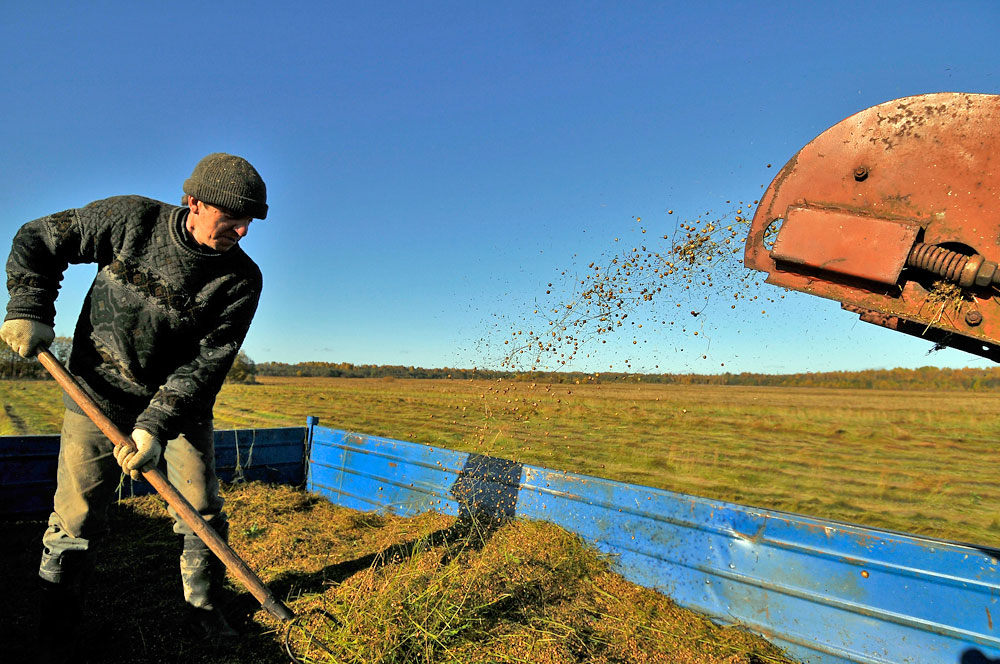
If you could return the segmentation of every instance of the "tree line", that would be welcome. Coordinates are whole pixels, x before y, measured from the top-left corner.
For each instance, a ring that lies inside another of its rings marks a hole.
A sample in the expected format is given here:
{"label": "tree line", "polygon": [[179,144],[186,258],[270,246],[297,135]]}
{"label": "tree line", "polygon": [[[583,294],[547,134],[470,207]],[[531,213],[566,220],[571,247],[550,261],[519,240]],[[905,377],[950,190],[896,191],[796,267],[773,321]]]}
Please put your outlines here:
{"label": "tree line", "polygon": [[[0,342],[0,379],[40,379],[51,378],[46,369],[34,358],[27,359],[23,358],[9,347],[6,343]],[[62,337],[56,336],[48,348],[64,365],[68,358],[72,342],[72,337]]]}
{"label": "tree line", "polygon": [[[258,376],[306,377],[490,380],[500,379],[548,383],[651,383],[655,384],[802,387],[817,387],[847,389],[992,391],[1000,389],[1000,368],[963,368],[959,369],[928,367],[913,369],[900,368],[856,371],[806,372],[787,374],[768,374],[747,372],[714,374],[672,373],[646,374],[613,372],[601,373],[571,372],[519,372],[472,368],[425,368],[413,366],[340,363],[314,361],[291,364],[276,362],[256,363],[241,349],[227,377],[227,382],[254,384]],[[0,379],[50,379],[46,370],[36,360],[22,358],[4,344],[0,343]],[[49,348],[62,363],[67,362],[73,338],[57,336]]]}
{"label": "tree line", "polygon": [[[4,343],[0,342],[0,379],[14,379],[37,380],[51,378],[46,369],[34,358],[23,358]],[[242,349],[235,359],[232,367],[228,372],[226,382],[248,383],[253,384],[257,374],[256,365]],[[48,348],[60,362],[66,365],[72,345],[72,337],[56,337]]]}
{"label": "tree line", "polygon": [[550,383],[617,383],[625,382],[688,385],[726,385],[792,387],[818,387],[852,389],[922,389],[988,391],[1000,388],[1000,368],[966,368],[956,369],[935,367],[880,369],[857,371],[805,372],[790,374],[739,373],[699,374],[692,373],[676,374],[669,373],[649,374],[609,372],[603,373],[568,372],[520,372],[459,368],[424,368],[412,366],[314,362],[291,364],[276,362],[262,362],[255,365],[258,376],[367,378],[462,379],[501,379]]}

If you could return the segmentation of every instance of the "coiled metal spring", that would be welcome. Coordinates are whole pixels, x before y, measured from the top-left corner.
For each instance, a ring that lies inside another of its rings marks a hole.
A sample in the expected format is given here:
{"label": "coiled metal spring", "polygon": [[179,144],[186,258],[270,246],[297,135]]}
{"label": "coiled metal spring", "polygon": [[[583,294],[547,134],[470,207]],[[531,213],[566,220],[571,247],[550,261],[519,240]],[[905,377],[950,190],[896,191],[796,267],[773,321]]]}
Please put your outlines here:
{"label": "coiled metal spring", "polygon": [[921,243],[916,243],[908,254],[907,265],[933,273],[964,288],[975,286],[985,287],[1000,280],[1000,273],[997,263],[985,260],[984,256],[977,254],[970,256],[938,246]]}
{"label": "coiled metal spring", "polygon": [[970,257],[938,246],[921,243],[916,243],[910,251],[907,261],[907,266],[916,267],[931,272],[953,282],[958,282],[963,271]]}

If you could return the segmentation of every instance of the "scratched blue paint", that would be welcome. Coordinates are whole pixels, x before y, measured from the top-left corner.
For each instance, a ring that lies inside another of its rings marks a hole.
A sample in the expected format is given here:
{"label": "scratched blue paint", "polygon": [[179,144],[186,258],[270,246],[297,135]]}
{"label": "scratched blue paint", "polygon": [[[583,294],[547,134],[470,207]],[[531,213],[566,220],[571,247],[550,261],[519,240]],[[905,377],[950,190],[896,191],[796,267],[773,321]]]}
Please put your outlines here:
{"label": "scratched blue paint", "polygon": [[335,503],[362,510],[386,510],[408,515],[430,509],[457,515],[464,511],[493,512],[556,523],[611,555],[616,570],[635,583],[660,590],[683,606],[705,613],[722,622],[740,624],[766,636],[800,661],[818,664],[973,664],[1000,661],[1000,642],[994,622],[1000,614],[1000,577],[997,551],[734,504],[404,442],[315,427],[313,435],[307,489],[326,495]]}
{"label": "scratched blue paint", "polygon": [[[215,431],[216,467],[220,478],[228,482],[241,479],[300,485],[304,479],[304,444],[307,434],[306,427],[285,427],[272,429],[224,430]],[[0,436],[0,518],[28,518],[48,515],[52,508],[59,444],[59,435],[38,435],[34,436]],[[125,492],[132,495],[143,495],[153,492],[147,482],[129,482]]]}

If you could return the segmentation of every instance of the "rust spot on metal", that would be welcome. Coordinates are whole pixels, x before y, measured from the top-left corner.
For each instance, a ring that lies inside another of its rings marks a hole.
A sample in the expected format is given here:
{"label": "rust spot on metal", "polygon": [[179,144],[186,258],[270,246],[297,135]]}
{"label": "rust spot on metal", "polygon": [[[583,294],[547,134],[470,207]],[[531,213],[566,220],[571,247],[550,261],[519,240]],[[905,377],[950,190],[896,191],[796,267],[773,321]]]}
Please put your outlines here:
{"label": "rust spot on metal", "polygon": [[752,535],[743,533],[737,531],[733,531],[736,536],[746,540],[755,544],[759,543],[763,537],[766,526],[766,519]]}

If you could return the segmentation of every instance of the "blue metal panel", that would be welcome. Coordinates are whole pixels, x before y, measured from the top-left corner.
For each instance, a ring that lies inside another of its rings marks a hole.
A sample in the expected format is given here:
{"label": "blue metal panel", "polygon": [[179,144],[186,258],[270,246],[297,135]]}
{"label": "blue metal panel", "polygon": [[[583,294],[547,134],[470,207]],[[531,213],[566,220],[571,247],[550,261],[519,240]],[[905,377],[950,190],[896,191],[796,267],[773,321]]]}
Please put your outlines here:
{"label": "blue metal panel", "polygon": [[334,497],[332,502],[356,509],[368,511],[387,508],[399,514],[408,515],[432,509],[458,515],[458,504],[449,492],[466,460],[468,454],[386,439],[364,436],[317,427],[314,432],[306,489]]}
{"label": "blue metal panel", "polygon": [[16,518],[25,518],[51,511],[59,446],[59,436],[36,435],[32,436],[0,436],[0,515]]}
{"label": "blue metal panel", "polygon": [[789,514],[751,508],[632,485],[535,468],[526,468],[519,495],[517,515],[552,521],[596,543],[600,549],[617,555],[618,567],[626,577],[664,592],[683,606],[747,626],[772,638],[806,662],[959,662],[967,649],[1000,654],[1000,642],[992,626],[1000,580],[995,552]]}
{"label": "blue metal panel", "polygon": [[659,589],[680,604],[727,622],[745,625],[784,647],[793,656],[809,663],[972,664],[1000,656],[1000,640],[993,623],[1000,610],[1000,577],[997,551],[732,504],[470,454],[316,427],[307,488],[324,494],[336,503],[362,510],[390,510],[404,515],[432,509],[455,515],[475,512],[481,516],[515,516],[554,522],[613,555],[615,568],[632,582]]}
{"label": "blue metal panel", "polygon": [[[307,430],[304,426],[268,429],[224,430],[215,432],[216,463],[218,475],[224,481],[255,480],[279,483],[299,484],[304,480],[303,453]],[[0,518],[27,518],[47,515],[52,508],[59,444],[59,435],[39,436],[0,436]],[[128,481],[125,490],[125,495],[145,495],[153,492],[148,483]]]}
{"label": "blue metal panel", "polygon": [[300,484],[304,481],[303,453],[307,431],[305,427],[290,427],[286,428],[215,431],[216,470],[220,478],[229,482],[239,479],[249,481],[264,481],[273,483]]}

